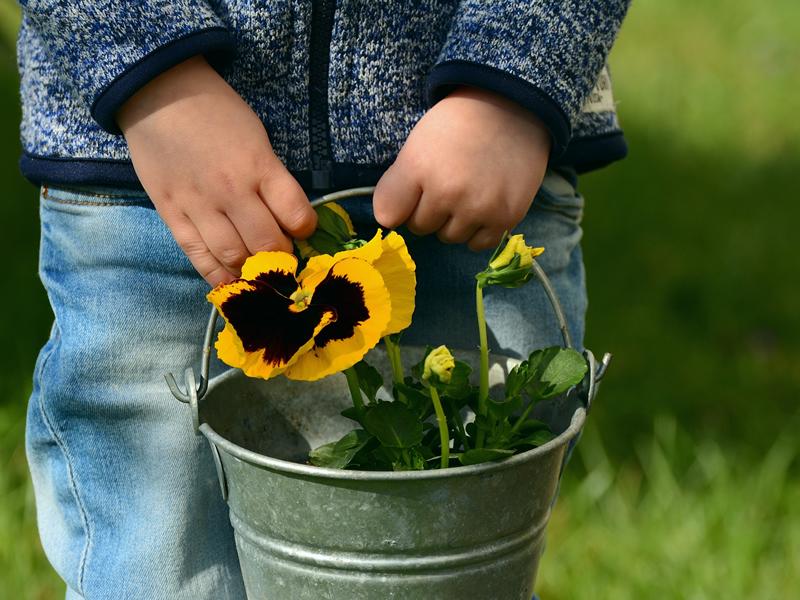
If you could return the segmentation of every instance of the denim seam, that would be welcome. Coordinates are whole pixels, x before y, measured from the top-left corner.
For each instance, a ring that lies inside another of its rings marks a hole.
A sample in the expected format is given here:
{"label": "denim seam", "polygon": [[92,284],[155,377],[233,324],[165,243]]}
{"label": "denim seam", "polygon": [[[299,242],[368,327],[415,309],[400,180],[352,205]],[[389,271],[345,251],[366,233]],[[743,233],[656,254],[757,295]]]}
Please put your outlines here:
{"label": "denim seam", "polygon": [[[44,423],[64,456],[66,463],[70,487],[73,496],[79,509],[86,539],[81,555],[78,567],[78,592],[84,596],[83,583],[86,563],[91,542],[91,536],[87,513],[78,491],[74,475],[71,456],[64,442],[56,431],[45,409],[43,399],[45,395],[42,383],[44,371],[56,348],[57,343],[54,343],[42,360],[38,375],[40,392],[38,400],[38,407]],[[60,331],[58,335],[60,341]]]}
{"label": "denim seam", "polygon": [[45,198],[59,200],[66,202],[70,200],[64,200],[58,197],[59,192],[64,192],[88,196],[96,198],[117,199],[136,199],[149,200],[149,197],[145,193],[138,194],[132,190],[130,193],[103,193],[90,190],[63,186],[51,187],[44,185],[42,188],[42,194]]}
{"label": "denim seam", "polygon": [[[125,200],[120,199],[119,201],[114,202],[86,201],[62,199],[63,198],[55,198],[51,196],[47,196],[44,201],[59,204],[79,206],[116,207],[133,206],[150,206],[150,201],[145,198]],[[114,196],[108,196],[109,199]]]}

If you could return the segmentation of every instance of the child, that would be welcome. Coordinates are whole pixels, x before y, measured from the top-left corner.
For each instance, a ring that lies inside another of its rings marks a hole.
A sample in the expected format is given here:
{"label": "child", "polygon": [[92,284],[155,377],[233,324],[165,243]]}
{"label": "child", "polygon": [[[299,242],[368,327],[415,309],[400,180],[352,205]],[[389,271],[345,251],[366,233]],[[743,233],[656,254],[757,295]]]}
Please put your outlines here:
{"label": "child", "polygon": [[[244,599],[232,535],[207,448],[193,434],[184,408],[172,399],[161,376],[198,364],[208,286],[235,279],[246,256],[261,250],[291,249],[291,239],[309,236],[316,224],[307,198],[335,189],[375,184],[374,220],[388,229],[402,225],[421,237],[408,240],[418,267],[418,310],[406,341],[474,348],[477,336],[458,322],[472,322],[471,278],[486,262],[488,250],[511,228],[547,250],[542,260],[565,306],[574,340],[582,340],[585,294],[579,242],[582,200],[575,191],[575,174],[623,158],[626,147],[615,116],[604,63],[628,2],[427,0],[399,2],[193,0],[124,2],[52,0],[26,3],[19,43],[23,108],[23,173],[42,188],[41,276],[56,316],[52,333],[37,362],[28,417],[27,450],[36,493],[40,531],[47,556],[68,585],[68,598]],[[486,306],[493,350],[522,356],[536,346],[559,343],[558,332],[541,291],[531,284],[523,293],[491,290]],[[350,208],[358,225],[370,226],[373,210],[364,202]]]}

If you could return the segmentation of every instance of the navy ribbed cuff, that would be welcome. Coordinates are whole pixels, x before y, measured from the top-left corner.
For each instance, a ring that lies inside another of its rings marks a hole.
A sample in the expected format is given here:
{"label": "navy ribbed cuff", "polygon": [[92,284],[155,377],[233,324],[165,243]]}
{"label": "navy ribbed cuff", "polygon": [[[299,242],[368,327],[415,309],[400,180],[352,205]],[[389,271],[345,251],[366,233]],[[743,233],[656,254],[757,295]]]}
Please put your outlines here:
{"label": "navy ribbed cuff", "polygon": [[143,57],[119,75],[96,97],[91,108],[91,115],[105,131],[114,134],[121,133],[115,119],[117,112],[122,104],[146,84],[162,73],[176,65],[194,56],[203,54],[215,68],[220,69],[233,55],[234,47],[233,38],[226,28],[214,27],[193,32],[187,35],[173,40]]}
{"label": "navy ribbed cuff", "polygon": [[574,168],[578,174],[583,173],[601,168],[613,162],[624,159],[628,153],[628,147],[622,131],[614,131],[603,135],[572,139],[566,151],[556,160],[551,162],[551,166],[566,166]]}
{"label": "navy ribbed cuff", "polygon": [[35,185],[69,185],[115,187],[135,189],[142,189],[131,162],[126,160],[39,156],[25,152],[21,157],[19,163],[20,169],[24,177]]}
{"label": "navy ribbed cuff", "polygon": [[571,128],[569,120],[561,108],[549,95],[533,84],[521,78],[491,66],[462,60],[441,62],[434,67],[428,77],[426,89],[427,100],[430,106],[447,96],[456,86],[465,85],[482,88],[502,95],[534,113],[543,123],[551,135],[553,142],[551,158],[556,158],[564,152],[571,136]]}

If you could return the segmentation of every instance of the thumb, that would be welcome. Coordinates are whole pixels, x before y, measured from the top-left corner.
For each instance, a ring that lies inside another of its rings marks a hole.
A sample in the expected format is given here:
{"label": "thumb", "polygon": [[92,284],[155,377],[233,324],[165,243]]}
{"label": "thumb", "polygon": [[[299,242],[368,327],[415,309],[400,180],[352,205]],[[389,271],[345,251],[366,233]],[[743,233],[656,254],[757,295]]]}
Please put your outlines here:
{"label": "thumb", "polygon": [[376,221],[382,226],[388,229],[393,229],[404,223],[413,213],[422,195],[422,187],[395,162],[383,175],[378,182],[373,197],[373,209]]}

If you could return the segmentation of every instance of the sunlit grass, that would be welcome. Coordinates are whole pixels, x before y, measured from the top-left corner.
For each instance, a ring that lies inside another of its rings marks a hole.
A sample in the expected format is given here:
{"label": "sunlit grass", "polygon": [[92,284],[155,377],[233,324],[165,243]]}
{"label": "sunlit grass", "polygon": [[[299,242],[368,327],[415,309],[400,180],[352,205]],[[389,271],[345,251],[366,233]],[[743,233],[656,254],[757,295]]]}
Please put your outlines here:
{"label": "sunlit grass", "polygon": [[796,107],[800,105],[797,64],[800,53],[800,4],[794,0],[774,0],[766,4],[757,0],[715,0],[691,1],[635,0],[611,57],[615,78],[615,93],[623,123],[633,120],[640,124],[647,123],[660,133],[668,134],[670,143],[676,144],[687,154],[745,151],[750,161],[759,162],[770,159],[781,153],[800,149],[800,121],[796,117]]}
{"label": "sunlit grass", "polygon": [[579,446],[579,456],[589,472],[585,478],[568,478],[550,527],[549,544],[542,563],[538,588],[541,595],[549,600],[602,599],[625,600],[658,599],[761,600],[796,598],[800,592],[797,576],[800,559],[800,481],[790,476],[791,465],[800,458],[800,443],[792,426],[777,435],[765,456],[757,462],[739,461],[735,453],[726,452],[713,440],[695,441],[686,437],[669,416],[656,419],[654,437],[637,448],[637,461],[621,468],[609,462],[596,428],[590,426]]}
{"label": "sunlit grass", "polygon": [[16,403],[0,404],[0,541],[0,579],[2,586],[0,597],[24,600],[47,600],[64,597],[64,586],[47,563],[40,545],[37,532],[34,499],[21,438],[24,430],[24,405],[27,390],[23,387]]}

